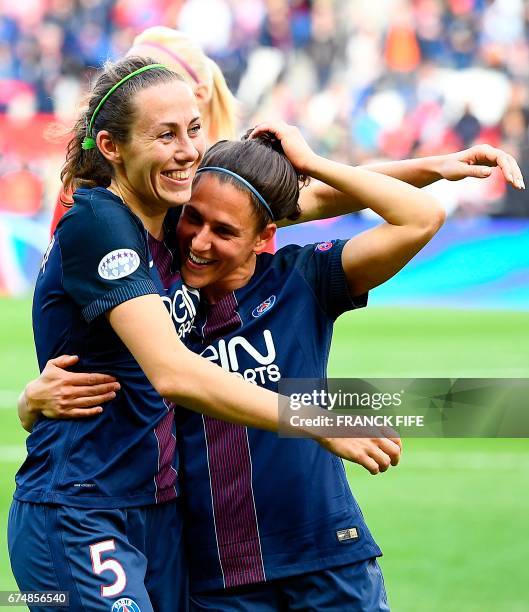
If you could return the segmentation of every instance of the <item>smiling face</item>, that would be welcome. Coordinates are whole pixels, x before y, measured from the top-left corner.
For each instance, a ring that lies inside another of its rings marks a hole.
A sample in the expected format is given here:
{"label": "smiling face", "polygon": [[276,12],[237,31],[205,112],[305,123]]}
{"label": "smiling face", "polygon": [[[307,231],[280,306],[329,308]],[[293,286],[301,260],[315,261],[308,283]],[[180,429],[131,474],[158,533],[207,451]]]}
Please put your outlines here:
{"label": "smiling face", "polygon": [[264,250],[268,241],[273,237],[276,228],[275,224],[268,224],[264,230],[259,232],[249,193],[241,190],[229,183],[221,182],[214,174],[205,172],[194,186],[190,201],[184,208],[177,227],[177,236],[181,257],[181,273],[186,284],[196,288],[205,288],[204,293],[210,302],[215,302],[227,293],[247,284],[254,272],[257,254]]}
{"label": "smiling face", "polygon": [[143,89],[134,98],[134,118],[128,143],[116,145],[120,157],[115,165],[116,182],[127,201],[133,200],[141,206],[160,211],[183,204],[190,199],[192,180],[205,150],[205,139],[202,131],[200,116],[195,98],[190,88],[182,81],[172,81]]}

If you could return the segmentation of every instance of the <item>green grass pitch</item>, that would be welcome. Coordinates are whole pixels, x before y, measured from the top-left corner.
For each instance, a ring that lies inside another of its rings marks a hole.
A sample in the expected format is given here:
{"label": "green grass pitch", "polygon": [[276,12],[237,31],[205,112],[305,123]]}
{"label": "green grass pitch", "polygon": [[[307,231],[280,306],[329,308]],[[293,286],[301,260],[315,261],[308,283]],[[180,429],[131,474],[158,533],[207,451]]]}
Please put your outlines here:
{"label": "green grass pitch", "polygon": [[[529,440],[446,440],[406,440],[401,466],[375,478],[353,464],[348,466],[349,480],[370,526],[385,553],[382,562],[391,608],[398,612],[521,612],[528,609],[529,593],[526,559],[527,554],[529,503],[527,492],[529,465]],[[466,311],[372,308],[345,316],[338,322],[331,358],[330,374],[334,376],[412,376],[529,377],[529,313],[471,312]],[[0,299],[0,590],[15,588],[7,558],[5,528],[15,472],[24,455],[24,434],[18,426],[14,403],[18,391],[37,370],[32,344],[29,301]]]}

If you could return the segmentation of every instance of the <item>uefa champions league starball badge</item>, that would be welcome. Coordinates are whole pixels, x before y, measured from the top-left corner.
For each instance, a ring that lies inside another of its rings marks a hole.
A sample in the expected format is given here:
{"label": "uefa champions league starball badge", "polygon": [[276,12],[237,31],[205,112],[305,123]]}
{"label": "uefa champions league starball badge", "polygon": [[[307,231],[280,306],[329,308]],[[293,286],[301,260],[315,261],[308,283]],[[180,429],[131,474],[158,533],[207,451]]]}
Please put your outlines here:
{"label": "uefa champions league starball badge", "polygon": [[140,257],[133,249],[118,249],[109,253],[102,258],[98,267],[98,273],[103,279],[110,280],[117,280],[131,274],[136,271],[140,264]]}

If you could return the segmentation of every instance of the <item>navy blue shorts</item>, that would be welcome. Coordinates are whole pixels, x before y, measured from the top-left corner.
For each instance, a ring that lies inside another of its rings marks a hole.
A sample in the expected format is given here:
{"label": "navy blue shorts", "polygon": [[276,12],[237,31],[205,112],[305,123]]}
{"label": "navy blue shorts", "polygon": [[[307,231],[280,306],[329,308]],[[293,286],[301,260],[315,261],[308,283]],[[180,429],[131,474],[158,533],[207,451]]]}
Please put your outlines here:
{"label": "navy blue shorts", "polygon": [[[181,508],[179,500],[140,508],[118,509],[87,509],[20,502],[15,500],[11,506],[8,528],[8,545],[13,573],[20,589],[26,591],[44,591],[57,590],[69,592],[70,609],[79,612],[121,612],[125,610],[147,612],[185,611],[188,607],[187,570],[183,555]],[[35,612],[48,612],[66,609],[57,607],[37,607]]]}
{"label": "navy blue shorts", "polygon": [[293,611],[344,612],[384,612],[389,611],[383,578],[378,562],[375,558],[339,567],[262,583],[216,591],[190,595],[190,612],[196,612],[206,610],[220,612],[288,612]]}

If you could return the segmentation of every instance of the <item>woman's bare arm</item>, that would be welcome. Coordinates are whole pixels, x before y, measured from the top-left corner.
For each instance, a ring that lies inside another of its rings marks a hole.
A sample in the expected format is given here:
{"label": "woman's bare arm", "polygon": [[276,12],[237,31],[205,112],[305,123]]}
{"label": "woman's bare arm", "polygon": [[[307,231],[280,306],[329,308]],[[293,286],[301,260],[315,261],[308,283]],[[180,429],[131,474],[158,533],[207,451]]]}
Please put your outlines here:
{"label": "woman's bare arm", "polygon": [[[132,352],[159,393],[178,404],[221,419],[274,431],[278,430],[279,414],[279,395],[242,380],[185,348],[180,342],[167,312],[158,296],[150,295],[133,299],[113,309],[108,315],[112,326]],[[31,427],[30,422],[45,410],[48,418],[80,418],[84,416],[96,416],[102,409],[99,405],[88,414],[81,408],[69,410],[70,400],[61,393],[67,390],[64,384],[65,374],[73,377],[94,376],[67,372],[55,364],[35,382],[29,384],[19,407],[22,423]],[[386,471],[390,465],[398,465],[401,452],[400,440],[387,434],[369,438],[322,438],[305,429],[319,444],[336,455],[359,464],[373,474]],[[79,384],[73,392],[74,399],[87,403],[91,401],[91,395],[80,397],[86,390]],[[65,356],[53,361],[64,359],[65,364],[71,357]]]}
{"label": "woman's bare arm", "polygon": [[441,226],[445,217],[444,211],[438,202],[427,192],[385,175],[335,162],[315,154],[305,141],[298,129],[283,122],[273,122],[257,126],[252,135],[265,131],[274,133],[281,142],[286,155],[297,170],[314,178],[336,191],[358,208],[369,208],[382,217],[384,223],[349,240],[342,251],[342,264],[352,295],[359,295],[386,281],[399,271],[432,237]]}
{"label": "woman's bare arm", "polygon": [[[488,178],[495,166],[500,169],[505,180],[516,189],[525,189],[522,173],[514,157],[502,150],[483,143],[455,153],[407,160],[376,163],[358,167],[358,168],[385,175],[402,181],[419,188],[425,187],[441,179],[456,181],[469,177],[480,178]],[[277,224],[282,226],[335,217],[365,209],[363,203],[321,181],[314,180],[300,191],[301,217],[295,221],[285,220]]]}

